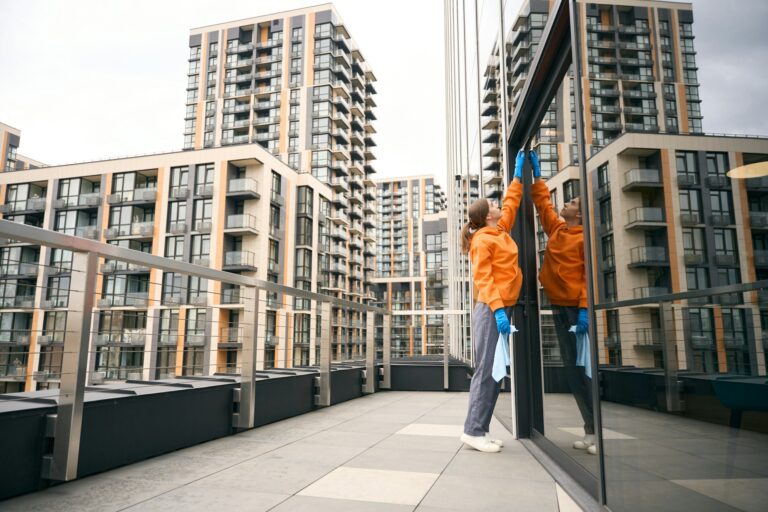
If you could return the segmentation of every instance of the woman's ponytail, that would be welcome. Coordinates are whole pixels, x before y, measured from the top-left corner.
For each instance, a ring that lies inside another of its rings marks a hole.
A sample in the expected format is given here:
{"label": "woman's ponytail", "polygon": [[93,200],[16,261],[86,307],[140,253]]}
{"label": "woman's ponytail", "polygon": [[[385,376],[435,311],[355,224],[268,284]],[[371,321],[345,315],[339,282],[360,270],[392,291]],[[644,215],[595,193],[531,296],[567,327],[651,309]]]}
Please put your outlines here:
{"label": "woman's ponytail", "polygon": [[489,211],[489,204],[487,199],[478,199],[471,204],[468,209],[468,213],[469,221],[462,227],[460,239],[462,252],[468,253],[470,248],[472,238],[475,232],[485,226],[485,221]]}

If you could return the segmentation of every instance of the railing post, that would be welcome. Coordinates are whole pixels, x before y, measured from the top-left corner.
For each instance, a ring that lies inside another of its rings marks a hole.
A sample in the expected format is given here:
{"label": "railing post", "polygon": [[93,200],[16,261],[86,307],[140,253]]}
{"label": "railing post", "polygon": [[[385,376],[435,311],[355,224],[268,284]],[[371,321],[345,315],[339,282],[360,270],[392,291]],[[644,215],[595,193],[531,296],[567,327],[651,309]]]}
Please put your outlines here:
{"label": "railing post", "polygon": [[50,480],[67,481],[75,479],[77,475],[87,372],[87,363],[90,341],[91,320],[97,271],[98,255],[94,253],[74,252],[71,272],[80,274],[82,290],[72,289],[70,291],[62,360],[62,370],[57,411],[55,417],[54,438],[52,455],[44,456],[42,476]]}
{"label": "railing post", "polygon": [[667,412],[678,412],[683,410],[679,389],[678,374],[678,366],[676,340],[674,325],[675,324],[674,313],[671,302],[659,302],[659,314],[660,326],[659,333],[662,350],[664,365],[665,393]]}
{"label": "railing post", "polygon": [[450,358],[449,349],[447,341],[450,324],[449,315],[443,315],[443,359],[444,381],[444,390],[450,390]]}
{"label": "railing post", "polygon": [[319,382],[317,382],[318,394],[316,397],[316,405],[320,407],[326,407],[331,405],[331,371],[332,349],[331,337],[332,333],[331,324],[331,302],[324,302],[320,304],[322,327],[320,343]]}
{"label": "railing post", "polygon": [[382,318],[383,336],[383,366],[382,371],[383,377],[380,388],[385,389],[391,389],[391,313],[384,313]]}
{"label": "railing post", "polygon": [[375,324],[375,313],[368,310],[366,322],[366,378],[363,390],[363,394],[370,394],[376,392],[376,383],[377,377],[375,361],[376,359],[375,333],[376,329]]}
{"label": "railing post", "polygon": [[245,305],[245,319],[246,327],[243,331],[242,348],[241,379],[239,393],[239,410],[233,417],[233,427],[238,430],[252,429],[255,424],[255,379],[254,375],[257,363],[257,349],[259,305],[259,289],[255,287],[242,287],[243,301]]}

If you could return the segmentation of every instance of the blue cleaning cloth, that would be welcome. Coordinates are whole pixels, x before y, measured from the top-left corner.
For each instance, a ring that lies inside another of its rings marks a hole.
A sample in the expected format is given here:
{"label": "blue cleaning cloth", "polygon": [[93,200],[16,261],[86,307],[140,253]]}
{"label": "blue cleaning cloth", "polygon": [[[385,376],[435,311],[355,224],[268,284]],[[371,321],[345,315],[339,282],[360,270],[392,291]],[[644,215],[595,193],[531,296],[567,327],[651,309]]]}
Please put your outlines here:
{"label": "blue cleaning cloth", "polygon": [[[506,336],[500,333],[496,346],[493,363],[492,376],[497,383],[507,375],[507,368],[510,364],[510,351]],[[514,325],[510,325],[510,336],[513,336],[517,330]]]}
{"label": "blue cleaning cloth", "polygon": [[577,328],[576,324],[569,329],[569,332],[575,333],[576,341],[577,356],[576,359],[576,366],[580,366],[584,367],[586,376],[591,379],[592,377],[590,346],[588,335],[586,332],[582,333],[576,333]]}

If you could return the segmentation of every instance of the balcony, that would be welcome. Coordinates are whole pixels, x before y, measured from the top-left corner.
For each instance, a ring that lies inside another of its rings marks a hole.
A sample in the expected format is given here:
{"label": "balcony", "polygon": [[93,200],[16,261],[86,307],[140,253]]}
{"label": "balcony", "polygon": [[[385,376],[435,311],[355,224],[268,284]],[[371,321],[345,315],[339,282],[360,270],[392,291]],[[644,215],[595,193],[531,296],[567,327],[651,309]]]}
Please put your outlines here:
{"label": "balcony", "polygon": [[668,288],[664,287],[655,287],[648,286],[644,287],[637,287],[633,289],[633,294],[635,299],[649,298],[661,295],[665,295],[670,293]]}
{"label": "balcony", "polygon": [[38,197],[24,200],[17,200],[17,201],[0,205],[0,213],[6,214],[13,213],[28,213],[43,212],[45,208],[46,199]]}
{"label": "balcony", "polygon": [[[30,341],[30,330],[10,329],[0,331],[0,344],[8,345],[25,346],[29,345]],[[29,314],[25,314],[25,316],[29,316]]]}
{"label": "balcony", "polygon": [[39,268],[38,263],[24,262],[20,263],[8,263],[0,264],[0,275],[11,278],[29,278],[36,277],[39,272]]}
{"label": "balcony", "polygon": [[622,190],[626,192],[650,189],[658,189],[663,187],[663,183],[661,177],[661,172],[657,169],[642,169],[636,168],[630,170],[625,173],[625,182]]}
{"label": "balcony", "polygon": [[193,231],[200,233],[210,233],[212,229],[212,221],[209,219],[195,219],[193,222]]}
{"label": "balcony", "polygon": [[666,226],[663,209],[656,207],[637,207],[627,211],[627,220],[626,229],[633,229],[637,228],[642,229],[655,229],[667,227]]}
{"label": "balcony", "polygon": [[715,343],[714,334],[710,332],[703,332],[699,331],[694,333],[692,332],[689,338],[691,347],[694,349],[705,350],[710,350],[715,348]]}
{"label": "balcony", "polygon": [[705,182],[709,188],[728,188],[730,184],[728,176],[722,175],[709,175],[705,177]]}
{"label": "balcony", "polygon": [[245,251],[228,251],[224,253],[224,261],[222,269],[230,271],[249,271],[253,272],[257,271],[256,260],[256,256],[253,252]]}
{"label": "balcony", "polygon": [[97,208],[101,205],[102,199],[102,194],[98,192],[94,193],[86,193],[75,196],[69,196],[62,198],[55,199],[52,206],[56,209],[66,209],[83,208],[88,209],[93,208]]}
{"label": "balcony", "polygon": [[122,331],[113,331],[97,334],[95,340],[96,346],[115,345],[144,346],[146,339],[146,333],[145,329],[126,329]]}
{"label": "balcony", "polygon": [[706,254],[703,252],[685,252],[684,255],[684,261],[686,265],[703,265],[706,261]]}
{"label": "balcony", "polygon": [[647,348],[655,350],[661,350],[662,346],[662,341],[661,330],[658,328],[638,328],[636,331],[636,341],[635,348]]}
{"label": "balcony", "polygon": [[94,240],[98,240],[100,231],[98,227],[99,226],[92,225],[88,226],[76,226],[74,235],[80,237]]}
{"label": "balcony", "polygon": [[0,297],[0,308],[27,309],[34,308],[35,304],[35,295],[17,295],[19,296]]}
{"label": "balcony", "polygon": [[687,211],[680,214],[680,219],[681,225],[686,227],[693,226],[697,225],[702,223],[701,214],[700,212]]}
{"label": "balcony", "polygon": [[0,382],[24,382],[27,376],[26,369],[22,366],[0,366]]}
{"label": "balcony", "polygon": [[257,218],[253,215],[249,214],[231,214],[226,216],[225,229],[225,233],[237,235],[247,235],[249,234],[258,235],[259,233],[257,226],[258,222]]}
{"label": "balcony", "polygon": [[738,259],[737,255],[732,253],[733,254],[715,254],[715,264],[719,266],[736,266],[738,263]]}
{"label": "balcony", "polygon": [[107,203],[110,205],[117,205],[127,203],[135,204],[140,203],[153,203],[156,201],[157,193],[157,188],[148,189],[125,190],[107,195]]}
{"label": "balcony", "polygon": [[226,288],[222,290],[221,295],[221,304],[242,304],[241,295],[241,291],[239,287],[237,288]]}
{"label": "balcony", "polygon": [[649,267],[668,266],[669,262],[666,248],[657,246],[640,246],[630,249],[630,259],[629,268],[640,268]]}
{"label": "balcony", "polygon": [[725,213],[722,212],[718,213],[713,213],[709,218],[709,225],[717,227],[724,227],[734,224],[733,219],[731,213]]}
{"label": "balcony", "polygon": [[132,237],[141,238],[143,239],[152,238],[154,233],[154,221],[150,221],[148,222],[144,222],[132,223],[130,227],[130,233]]}
{"label": "balcony", "polygon": [[760,212],[750,211],[749,214],[750,225],[753,230],[763,230],[768,229],[768,212]]}
{"label": "balcony", "polygon": [[260,199],[260,185],[258,181],[252,178],[238,178],[236,179],[230,179],[228,184],[227,197],[235,197],[253,199]]}
{"label": "balcony", "polygon": [[757,267],[764,268],[768,268],[768,250],[753,250],[754,265]]}

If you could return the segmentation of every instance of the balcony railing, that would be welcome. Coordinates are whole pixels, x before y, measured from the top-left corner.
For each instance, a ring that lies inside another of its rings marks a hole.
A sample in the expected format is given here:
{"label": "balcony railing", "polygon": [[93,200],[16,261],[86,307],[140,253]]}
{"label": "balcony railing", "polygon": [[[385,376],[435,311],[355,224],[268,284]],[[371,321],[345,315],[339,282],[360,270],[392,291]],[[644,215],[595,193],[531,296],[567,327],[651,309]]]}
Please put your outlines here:
{"label": "balcony railing", "polygon": [[231,232],[247,232],[258,233],[258,227],[257,229],[258,220],[254,215],[248,214],[231,214],[226,216],[225,229]]}
{"label": "balcony railing", "polygon": [[224,267],[249,267],[256,268],[256,255],[249,251],[227,251],[224,255]]}
{"label": "balcony railing", "polygon": [[665,222],[663,209],[656,207],[637,207],[627,211],[627,228],[636,226],[649,225],[656,227],[663,226]]}
{"label": "balcony railing", "polygon": [[231,196],[249,196],[259,198],[260,196],[260,190],[259,181],[252,178],[238,178],[229,180],[227,193]]}
{"label": "balcony railing", "polygon": [[642,347],[661,348],[662,338],[660,329],[656,328],[638,328],[636,331],[636,335],[637,345]]}
{"label": "balcony railing", "polygon": [[630,267],[655,266],[664,265],[668,265],[669,263],[666,247],[650,246],[640,246],[630,249]]}
{"label": "balcony railing", "polygon": [[650,298],[656,296],[665,295],[669,293],[669,289],[665,287],[655,287],[647,286],[645,287],[637,287],[633,289],[634,298],[638,299],[645,298]]}
{"label": "balcony railing", "polygon": [[657,188],[663,185],[660,171],[657,169],[641,169],[637,168],[629,170],[625,174],[625,182],[623,190],[628,191],[650,187]]}

